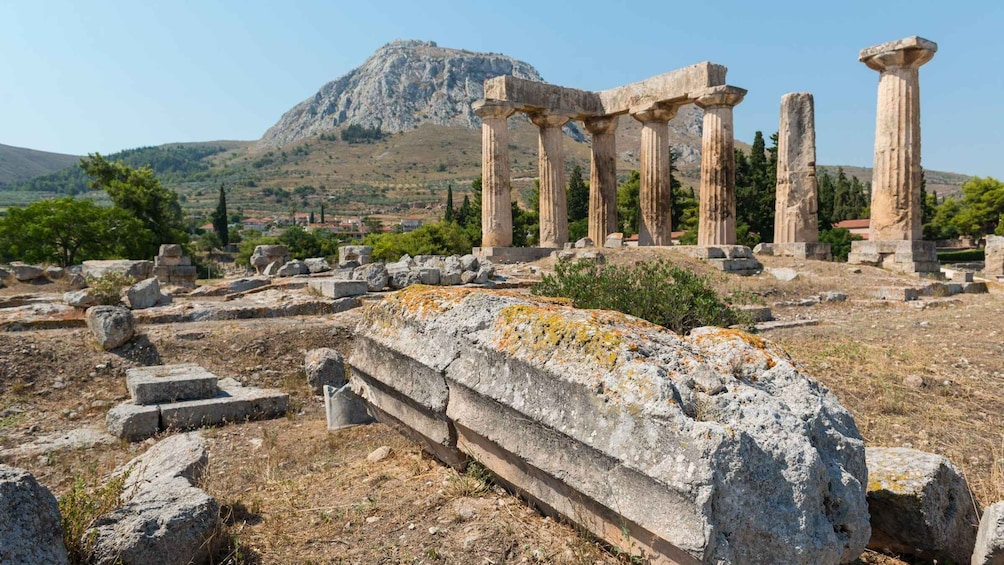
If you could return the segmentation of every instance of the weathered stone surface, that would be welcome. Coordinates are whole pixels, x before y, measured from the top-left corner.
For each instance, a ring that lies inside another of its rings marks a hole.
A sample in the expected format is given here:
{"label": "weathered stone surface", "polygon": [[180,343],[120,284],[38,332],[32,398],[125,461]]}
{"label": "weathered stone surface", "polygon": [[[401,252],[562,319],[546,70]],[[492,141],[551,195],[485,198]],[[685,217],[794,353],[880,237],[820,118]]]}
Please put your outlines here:
{"label": "weathered stone surface", "polygon": [[972,565],[1004,565],[1004,501],[993,504],[985,509],[979,527],[971,562]]}
{"label": "weathered stone surface", "polygon": [[935,242],[902,240],[894,241],[853,241],[848,258],[848,264],[863,264],[876,266],[903,273],[940,273],[940,265],[937,258]]}
{"label": "weathered stone surface", "polygon": [[330,271],[331,267],[327,260],[322,257],[317,258],[308,258],[303,261],[311,274]]}
{"label": "weathered stone surface", "polygon": [[208,454],[204,438],[197,432],[190,432],[170,436],[158,442],[145,452],[117,468],[114,475],[126,475],[123,494],[127,497],[136,491],[156,482],[172,480],[178,478],[184,478],[193,485],[198,483],[208,464]]}
{"label": "weathered stone surface", "polygon": [[562,113],[538,112],[529,113],[530,121],[539,128],[538,156],[539,198],[539,246],[548,248],[561,247],[568,241],[568,223],[562,128],[569,120],[570,116]]}
{"label": "weathered stone surface", "polygon": [[126,292],[126,300],[130,308],[135,310],[149,308],[155,306],[161,298],[160,286],[157,278],[151,277],[135,284],[129,287]]}
{"label": "weathered stone surface", "polygon": [[904,302],[918,300],[920,296],[918,289],[910,287],[882,287],[874,291],[874,295],[878,298],[883,300],[898,301]]}
{"label": "weathered stone surface", "polygon": [[735,221],[736,215],[734,135],[733,108],[743,100],[746,90],[730,86],[716,86],[706,89],[696,100],[696,104],[704,110],[702,138],[701,177],[699,200],[698,245],[734,245],[737,241]]}
{"label": "weathered stone surface", "polygon": [[134,317],[129,309],[118,306],[93,306],[86,311],[86,324],[103,349],[108,350],[114,349],[126,343],[133,337],[135,329]]}
{"label": "weathered stone surface", "polygon": [[781,100],[776,188],[774,243],[818,242],[818,191],[816,175],[816,158],[814,116],[814,101],[811,93],[786,93]]}
{"label": "weathered stone surface", "polygon": [[106,415],[105,422],[108,433],[116,437],[130,442],[142,440],[152,436],[160,431],[160,411],[158,406],[141,406],[127,401],[110,409]]}
{"label": "weathered stone surface", "polygon": [[794,280],[798,277],[798,272],[791,268],[770,268],[769,270],[770,274],[774,276],[778,280],[784,282],[788,282]]}
{"label": "weathered stone surface", "polygon": [[358,394],[400,424],[405,421],[437,454],[466,451],[517,487],[614,544],[685,563],[841,563],[857,558],[870,535],[863,483],[866,477],[863,443],[851,417],[827,389],[796,371],[793,361],[776,346],[738,331],[704,328],[682,337],[634,318],[611,312],[581,311],[546,301],[469,289],[413,287],[370,306],[359,325],[350,383]]}
{"label": "weathered stone surface", "polygon": [[617,187],[616,168],[617,162],[616,139],[616,130],[619,120],[614,115],[585,120],[584,125],[592,135],[591,152],[589,205],[588,214],[588,235],[592,245],[600,245],[609,234],[617,231],[616,191]]}
{"label": "weathered stone surface", "polygon": [[87,282],[85,277],[80,273],[75,273],[70,276],[68,283],[69,288],[74,290],[78,290],[83,289],[87,287]]}
{"label": "weathered stone surface", "polygon": [[222,379],[217,383],[221,391],[212,399],[186,401],[159,405],[161,413],[161,425],[163,429],[187,430],[230,422],[275,418],[284,415],[288,408],[288,395],[275,390],[244,387],[232,379]]}
{"label": "weathered stone surface", "polygon": [[417,270],[409,269],[402,271],[399,270],[395,272],[389,270],[390,275],[389,286],[394,289],[400,289],[408,287],[408,286],[421,283],[420,273]]}
{"label": "weathered stone surface", "polygon": [[276,274],[281,277],[290,277],[300,275],[308,274],[310,273],[309,269],[304,262],[297,260],[289,261],[284,264],[277,270]]}
{"label": "weathered stone surface", "polygon": [[44,270],[37,266],[22,264],[12,264],[11,267],[15,278],[20,282],[29,282],[44,276]]}
{"label": "weathered stone surface", "polygon": [[472,284],[477,277],[477,273],[470,271],[464,271],[461,275],[461,284]]}
{"label": "weathered stone surface", "polygon": [[474,112],[482,121],[482,245],[486,247],[506,247],[512,245],[512,220],[510,188],[509,137],[507,119],[516,109],[510,104],[493,100],[480,100],[472,106]]}
{"label": "weathered stone surface", "polygon": [[366,403],[352,391],[350,385],[346,384],[338,388],[327,385],[324,386],[324,393],[327,423],[327,429],[336,430],[351,426],[370,423],[373,419],[368,412]]}
{"label": "weathered stone surface", "polygon": [[623,245],[623,233],[619,232],[615,232],[617,233],[612,233],[607,236],[603,247],[610,248],[621,248]]}
{"label": "weathered stone surface", "polygon": [[334,299],[364,295],[368,291],[369,285],[368,281],[346,280],[316,279],[311,279],[308,284],[309,288],[325,297]]}
{"label": "weathered stone surface", "polygon": [[631,111],[631,115],[642,124],[640,155],[640,191],[639,195],[640,207],[638,233],[638,246],[663,246],[670,245],[672,228],[671,215],[670,158],[668,134],[668,121],[673,118],[678,110],[678,105],[648,104]]}
{"label": "weathered stone surface", "polygon": [[907,556],[924,561],[935,560],[939,562],[964,563],[970,560],[974,548],[978,524],[978,518],[968,486],[949,460],[941,456],[906,448],[869,447],[866,454],[868,473],[868,506],[871,518],[872,536],[867,546],[873,550]]}
{"label": "weathered stone surface", "polygon": [[820,301],[825,303],[832,302],[843,302],[847,300],[848,296],[846,293],[837,291],[825,291],[819,295]]}
{"label": "weathered stone surface", "polygon": [[986,237],[984,274],[989,277],[1000,277],[1004,276],[1004,236],[988,235]]}
{"label": "weathered stone surface", "polygon": [[450,272],[445,272],[440,274],[439,285],[444,286],[450,286],[462,284],[462,272],[458,271],[452,271]]}
{"label": "weathered stone surface", "polygon": [[263,276],[261,277],[243,278],[225,282],[210,286],[202,286],[187,295],[191,297],[204,296],[219,296],[240,293],[270,285],[272,281],[268,278]]}
{"label": "weathered stone surface", "polygon": [[339,266],[344,266],[351,262],[355,262],[354,267],[364,265],[371,262],[373,246],[355,245],[349,245],[338,247],[339,257],[338,262]]}
{"label": "weathered stone surface", "polygon": [[275,261],[267,264],[262,273],[266,276],[279,276],[279,271],[284,264],[283,262]]}
{"label": "weathered stone surface", "polygon": [[441,274],[439,269],[423,267],[418,269],[419,280],[421,284],[430,285],[438,285],[440,282],[440,278]]}
{"label": "weathered stone surface", "polygon": [[460,263],[463,271],[476,271],[479,266],[478,258],[472,254],[468,254],[460,257]]}
{"label": "weathered stone surface", "polygon": [[358,267],[353,270],[353,280],[361,280],[367,282],[367,290],[371,292],[377,292],[381,291],[387,286],[389,278],[386,266],[382,263],[371,263]]}
{"label": "weathered stone surface", "polygon": [[315,394],[322,394],[325,386],[331,386],[338,389],[346,384],[345,362],[343,357],[337,350],[329,348],[319,348],[308,351],[305,356],[304,367],[308,384]]}
{"label": "weathered stone surface", "polygon": [[112,272],[121,274],[132,278],[135,280],[144,280],[151,276],[153,268],[153,262],[142,260],[92,260],[94,261],[83,261],[81,273],[85,278],[100,278]]}
{"label": "weathered stone surface", "polygon": [[593,240],[589,237],[585,237],[578,240],[574,243],[574,248],[584,248],[593,246]]}
{"label": "weathered stone surface", "polygon": [[134,403],[140,405],[151,405],[169,402],[210,398],[218,394],[217,377],[197,364],[175,364],[129,368],[126,372],[126,384]]}
{"label": "weathered stone surface", "polygon": [[283,245],[258,245],[254,250],[250,259],[250,265],[255,268],[257,273],[261,274],[266,267],[273,263],[285,264],[289,259],[289,252],[287,247]]}
{"label": "weathered stone surface", "polygon": [[49,265],[44,270],[44,276],[51,280],[58,280],[64,278],[66,272],[62,267],[54,266]]}
{"label": "weathered stone surface", "polygon": [[0,464],[0,564],[49,564],[56,565],[68,563],[68,556],[62,539],[63,533],[58,505],[55,497],[28,472],[18,468]]}
{"label": "weathered stone surface", "polygon": [[71,291],[64,293],[63,300],[67,305],[85,309],[90,307],[99,305],[99,300],[90,289],[86,289]]}
{"label": "weathered stone surface", "polygon": [[164,257],[177,257],[179,258],[183,256],[183,249],[181,245],[177,244],[160,244],[158,255]]}

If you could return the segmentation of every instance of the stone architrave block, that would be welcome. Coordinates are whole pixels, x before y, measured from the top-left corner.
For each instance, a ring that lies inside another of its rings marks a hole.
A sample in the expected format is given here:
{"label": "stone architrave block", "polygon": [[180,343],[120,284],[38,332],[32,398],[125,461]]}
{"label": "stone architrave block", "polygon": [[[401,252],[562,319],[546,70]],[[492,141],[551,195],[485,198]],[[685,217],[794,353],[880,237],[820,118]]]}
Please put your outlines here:
{"label": "stone architrave block", "polygon": [[872,531],[868,547],[877,551],[907,556],[922,561],[936,560],[940,563],[967,563],[973,553],[979,521],[967,483],[948,459],[942,456],[906,448],[868,447],[866,453],[868,472],[868,488],[867,495]]}
{"label": "stone architrave block", "polygon": [[160,409],[156,406],[141,406],[130,402],[126,402],[110,409],[106,415],[105,421],[108,432],[112,435],[130,442],[142,440],[157,434],[160,430]]}
{"label": "stone architrave block", "polygon": [[834,564],[857,559],[870,536],[864,483],[866,475],[864,444],[851,417],[831,392],[796,370],[794,362],[778,346],[742,332],[703,327],[684,337],[615,312],[583,311],[537,299],[466,289],[423,287],[402,292],[370,305],[357,329],[350,385],[378,414],[420,440],[439,457],[458,459],[466,452],[521,491],[612,544],[639,552],[652,562]]}
{"label": "stone architrave block", "polygon": [[196,364],[183,364],[179,365],[165,365],[131,368],[126,371],[126,383],[134,404],[149,405],[180,401],[212,398],[219,392],[217,376]]}
{"label": "stone architrave block", "polygon": [[318,279],[311,279],[308,283],[308,287],[312,290],[327,298],[336,299],[346,297],[360,296],[367,293],[369,286],[368,281],[346,280]]}

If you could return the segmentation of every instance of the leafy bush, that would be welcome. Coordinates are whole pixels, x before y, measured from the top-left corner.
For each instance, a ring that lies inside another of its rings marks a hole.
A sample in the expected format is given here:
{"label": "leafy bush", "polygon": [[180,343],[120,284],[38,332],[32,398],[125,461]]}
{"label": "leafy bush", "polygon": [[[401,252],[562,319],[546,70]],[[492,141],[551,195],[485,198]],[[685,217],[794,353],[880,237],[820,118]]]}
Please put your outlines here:
{"label": "leafy bush", "polygon": [[719,326],[726,327],[738,324],[750,329],[753,325],[749,315],[732,307],[709,286],[709,279],[677,266],[667,261],[661,260],[656,262],[638,263],[632,266],[614,266],[600,265],[587,261],[559,262],[553,275],[547,275],[531,292],[536,295],[570,298],[576,308],[615,310],[644,319],[682,334],[700,326]]}
{"label": "leafy bush", "polygon": [[423,225],[411,232],[401,233],[371,234],[365,238],[364,243],[373,246],[373,257],[389,262],[396,261],[406,253],[412,256],[424,254],[429,255],[446,255],[470,253],[472,248],[471,240],[463,228],[453,222],[438,222]]}
{"label": "leafy bush", "polygon": [[78,478],[68,492],[59,497],[58,504],[63,526],[63,540],[69,556],[69,563],[89,563],[95,539],[91,536],[85,537],[86,532],[93,526],[98,518],[112,511],[121,505],[124,485],[128,472],[94,489],[88,489],[83,478]]}
{"label": "leafy bush", "polygon": [[980,249],[975,249],[955,251],[950,251],[938,252],[938,259],[942,262],[968,262],[985,261],[985,249]]}
{"label": "leafy bush", "polygon": [[92,295],[103,305],[118,305],[121,301],[121,290],[136,283],[135,279],[121,273],[111,272],[101,277],[88,279],[88,285],[92,290]]}
{"label": "leafy bush", "polygon": [[819,233],[819,242],[830,244],[833,260],[839,262],[846,262],[851,248],[851,242],[864,239],[859,236],[852,234],[849,230],[842,228],[836,228],[828,230],[824,230]]}

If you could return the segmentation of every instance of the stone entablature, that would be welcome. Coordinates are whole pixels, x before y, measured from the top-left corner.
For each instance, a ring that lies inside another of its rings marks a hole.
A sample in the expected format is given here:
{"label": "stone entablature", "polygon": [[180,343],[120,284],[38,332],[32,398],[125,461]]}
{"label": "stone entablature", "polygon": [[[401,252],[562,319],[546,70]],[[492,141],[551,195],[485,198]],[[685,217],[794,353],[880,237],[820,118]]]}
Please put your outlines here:
{"label": "stone entablature", "polygon": [[726,66],[705,62],[597,93],[506,76],[485,80],[485,98],[472,106],[483,122],[482,176],[483,180],[482,215],[483,246],[500,247],[511,245],[512,228],[507,118],[515,112],[525,113],[539,129],[540,223],[540,246],[558,248],[568,242],[567,205],[565,201],[564,168],[561,127],[570,120],[581,120],[594,137],[590,183],[589,238],[604,242],[608,234],[616,231],[616,117],[627,113],[642,123],[639,245],[671,245],[669,121],[683,104],[696,103],[705,109],[702,168],[700,239],[716,245],[735,244],[735,177],[732,108],[742,100],[747,91],[725,84]]}

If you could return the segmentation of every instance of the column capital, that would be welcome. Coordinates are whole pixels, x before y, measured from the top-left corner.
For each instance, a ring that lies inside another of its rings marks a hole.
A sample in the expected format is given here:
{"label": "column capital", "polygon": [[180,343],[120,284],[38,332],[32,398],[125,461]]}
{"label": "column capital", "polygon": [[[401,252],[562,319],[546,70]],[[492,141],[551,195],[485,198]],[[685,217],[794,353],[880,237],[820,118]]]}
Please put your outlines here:
{"label": "column capital", "polygon": [[610,116],[603,116],[588,118],[583,122],[586,129],[593,135],[602,134],[608,134],[612,133],[616,130],[618,123],[618,116],[608,115]]}
{"label": "column capital", "polygon": [[673,105],[662,102],[653,102],[633,107],[629,110],[629,114],[638,121],[643,123],[652,122],[667,122],[675,116],[679,108],[679,105]]}
{"label": "column capital", "polygon": [[733,107],[739,104],[744,98],[747,92],[745,89],[727,85],[721,85],[708,88],[699,93],[694,101],[697,106],[703,109],[722,106]]}
{"label": "column capital", "polygon": [[573,116],[569,114],[543,111],[528,112],[528,117],[533,124],[541,128],[550,127],[554,127],[559,128],[564,126]]}
{"label": "column capital", "polygon": [[870,47],[862,50],[859,55],[859,60],[870,68],[880,72],[890,69],[905,67],[910,68],[917,68],[931,60],[937,51],[936,43],[917,36],[912,36],[906,38]]}
{"label": "column capital", "polygon": [[515,113],[515,108],[511,103],[504,101],[489,99],[483,99],[475,101],[472,105],[472,109],[479,118],[490,118],[505,119]]}

